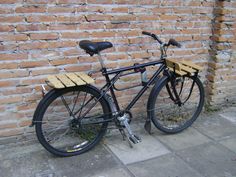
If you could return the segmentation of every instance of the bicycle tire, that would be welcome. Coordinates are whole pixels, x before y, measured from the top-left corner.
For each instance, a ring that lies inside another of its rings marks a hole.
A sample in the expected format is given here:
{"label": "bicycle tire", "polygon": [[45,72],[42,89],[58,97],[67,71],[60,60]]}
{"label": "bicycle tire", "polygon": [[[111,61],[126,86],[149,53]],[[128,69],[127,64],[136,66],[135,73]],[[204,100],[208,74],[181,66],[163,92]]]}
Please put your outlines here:
{"label": "bicycle tire", "polygon": [[[193,124],[193,123],[197,118],[201,112],[204,104],[204,90],[203,85],[199,78],[191,76],[185,75],[187,76],[180,76],[175,79],[178,80],[183,80],[181,81],[189,83],[189,86],[184,86],[185,83],[181,83],[182,88],[178,88],[177,83],[176,86],[177,90],[182,101],[186,99],[183,105],[180,106],[175,103],[173,99],[170,95],[167,88],[170,87],[170,78],[166,76],[163,77],[163,79],[160,79],[160,83],[154,88],[150,95],[150,100],[148,109],[149,115],[152,121],[156,128],[157,128],[163,132],[170,134],[178,133],[184,130]],[[189,109],[195,109],[189,114],[183,111],[181,115],[180,112],[181,110],[185,105]],[[195,78],[195,80],[192,91],[191,93],[191,83],[192,85]],[[191,107],[195,101],[196,99],[195,108]],[[175,108],[179,110],[179,112],[175,110]],[[198,98],[191,97],[195,96]],[[184,118],[185,114],[187,116]]]}
{"label": "bicycle tire", "polygon": [[[64,157],[78,155],[88,151],[94,147],[101,140],[105,133],[108,125],[107,121],[99,124],[93,124],[90,122],[93,117],[84,117],[90,114],[92,110],[98,114],[97,112],[101,111],[101,118],[104,120],[108,119],[110,110],[109,106],[107,102],[101,95],[98,89],[92,86],[88,85],[86,86],[79,86],[60,89],[54,89],[47,93],[40,103],[35,116],[35,128],[37,137],[42,146],[48,151],[54,155]],[[80,116],[84,114],[83,109],[91,103],[93,99],[96,104],[92,109],[80,120]],[[52,142],[58,139],[50,139],[53,134],[56,136],[64,130],[65,128],[67,132],[63,135],[67,136],[62,139],[62,135],[59,136],[59,142],[52,144]],[[76,103],[83,100],[84,98],[83,105],[84,106],[82,109],[81,103],[78,110]],[[53,117],[55,119],[51,123],[52,125],[47,125]],[[69,110],[71,111],[77,110],[77,113],[70,114]],[[51,131],[50,126],[56,131],[52,134]],[[92,99],[87,104],[87,98]],[[64,116],[69,119],[63,120],[62,117]],[[73,97],[73,93],[77,93],[76,97]],[[80,138],[82,143],[77,144]],[[87,95],[82,99],[82,94]],[[61,147],[64,142],[66,147]],[[60,114],[57,114],[58,110],[61,110]],[[85,119],[85,124],[81,122]],[[69,111],[67,116],[67,114],[65,110]],[[49,137],[45,137],[47,133]],[[73,103],[73,106],[68,104]],[[74,137],[71,136],[73,132]],[[75,117],[76,114],[79,116]]]}

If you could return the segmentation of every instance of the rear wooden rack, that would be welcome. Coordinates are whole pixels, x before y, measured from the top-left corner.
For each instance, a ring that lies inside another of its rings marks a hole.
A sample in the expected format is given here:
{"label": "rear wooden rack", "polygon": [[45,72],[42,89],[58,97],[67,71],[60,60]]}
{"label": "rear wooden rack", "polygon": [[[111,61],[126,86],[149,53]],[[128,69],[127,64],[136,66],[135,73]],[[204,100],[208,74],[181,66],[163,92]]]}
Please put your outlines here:
{"label": "rear wooden rack", "polygon": [[63,74],[53,75],[48,76],[47,81],[46,81],[49,86],[55,88],[59,89],[67,87],[71,87],[76,86],[89,84],[94,83],[94,79],[89,76],[85,73],[81,72],[76,72],[74,73],[67,73]]}
{"label": "rear wooden rack", "polygon": [[188,61],[179,61],[171,59],[166,59],[166,63],[168,68],[172,71],[173,71],[177,74],[182,76],[185,75],[190,74],[190,75],[194,73],[198,72],[202,70],[202,67],[197,65],[192,62]]}

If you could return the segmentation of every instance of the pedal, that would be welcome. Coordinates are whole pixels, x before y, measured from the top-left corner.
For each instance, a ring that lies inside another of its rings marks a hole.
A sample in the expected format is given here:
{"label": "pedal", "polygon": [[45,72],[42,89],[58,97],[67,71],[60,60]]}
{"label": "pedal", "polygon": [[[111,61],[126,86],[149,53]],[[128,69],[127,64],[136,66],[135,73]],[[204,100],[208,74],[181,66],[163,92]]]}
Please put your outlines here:
{"label": "pedal", "polygon": [[137,143],[141,142],[141,138],[136,135],[135,136],[134,134],[130,136],[129,139],[133,144],[137,144]]}

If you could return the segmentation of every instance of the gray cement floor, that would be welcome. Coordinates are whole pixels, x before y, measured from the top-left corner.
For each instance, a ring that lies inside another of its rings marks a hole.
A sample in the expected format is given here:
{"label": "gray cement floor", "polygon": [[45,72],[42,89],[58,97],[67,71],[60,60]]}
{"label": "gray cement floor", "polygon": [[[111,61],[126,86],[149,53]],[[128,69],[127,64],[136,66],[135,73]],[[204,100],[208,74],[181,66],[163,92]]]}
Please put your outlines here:
{"label": "gray cement floor", "polygon": [[142,122],[132,122],[134,131],[142,138],[142,142],[137,144],[131,149],[127,142],[122,140],[121,136],[115,132],[106,136],[102,142],[92,150],[82,155],[66,158],[60,158],[53,156],[44,150],[42,146],[37,143],[29,145],[17,144],[6,145],[0,147],[0,177],[96,177],[236,177],[236,107],[231,107],[218,112],[206,115],[201,115],[192,127],[181,133],[173,135],[167,135],[160,132],[152,125],[153,134],[149,135],[144,131]]}

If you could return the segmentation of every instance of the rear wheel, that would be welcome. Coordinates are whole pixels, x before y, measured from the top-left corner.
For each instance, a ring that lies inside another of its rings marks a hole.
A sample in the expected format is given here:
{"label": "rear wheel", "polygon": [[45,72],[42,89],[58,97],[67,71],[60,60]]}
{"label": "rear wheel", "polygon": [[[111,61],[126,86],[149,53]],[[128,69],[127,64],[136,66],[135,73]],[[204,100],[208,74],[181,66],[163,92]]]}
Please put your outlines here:
{"label": "rear wheel", "polygon": [[77,87],[73,87],[50,91],[42,100],[40,104],[40,108],[36,109],[38,110],[35,121],[36,127],[36,133],[39,141],[47,150],[55,155],[60,156],[71,156],[80,154],[85,152],[89,150],[95,146],[101,139],[105,133],[108,123],[103,121],[109,118],[109,107],[106,101],[101,97],[100,93],[96,89],[91,86],[81,86]]}
{"label": "rear wheel", "polygon": [[[150,105],[150,112],[151,118],[155,126],[160,130],[166,133],[177,133],[187,128],[192,125],[192,124],[197,118],[202,110],[204,103],[204,89],[202,84],[198,77],[186,76],[176,77],[171,84],[171,80],[167,77],[162,82],[156,90],[152,96],[152,99]],[[175,96],[173,87],[175,86],[176,92],[180,99],[179,103]]]}

